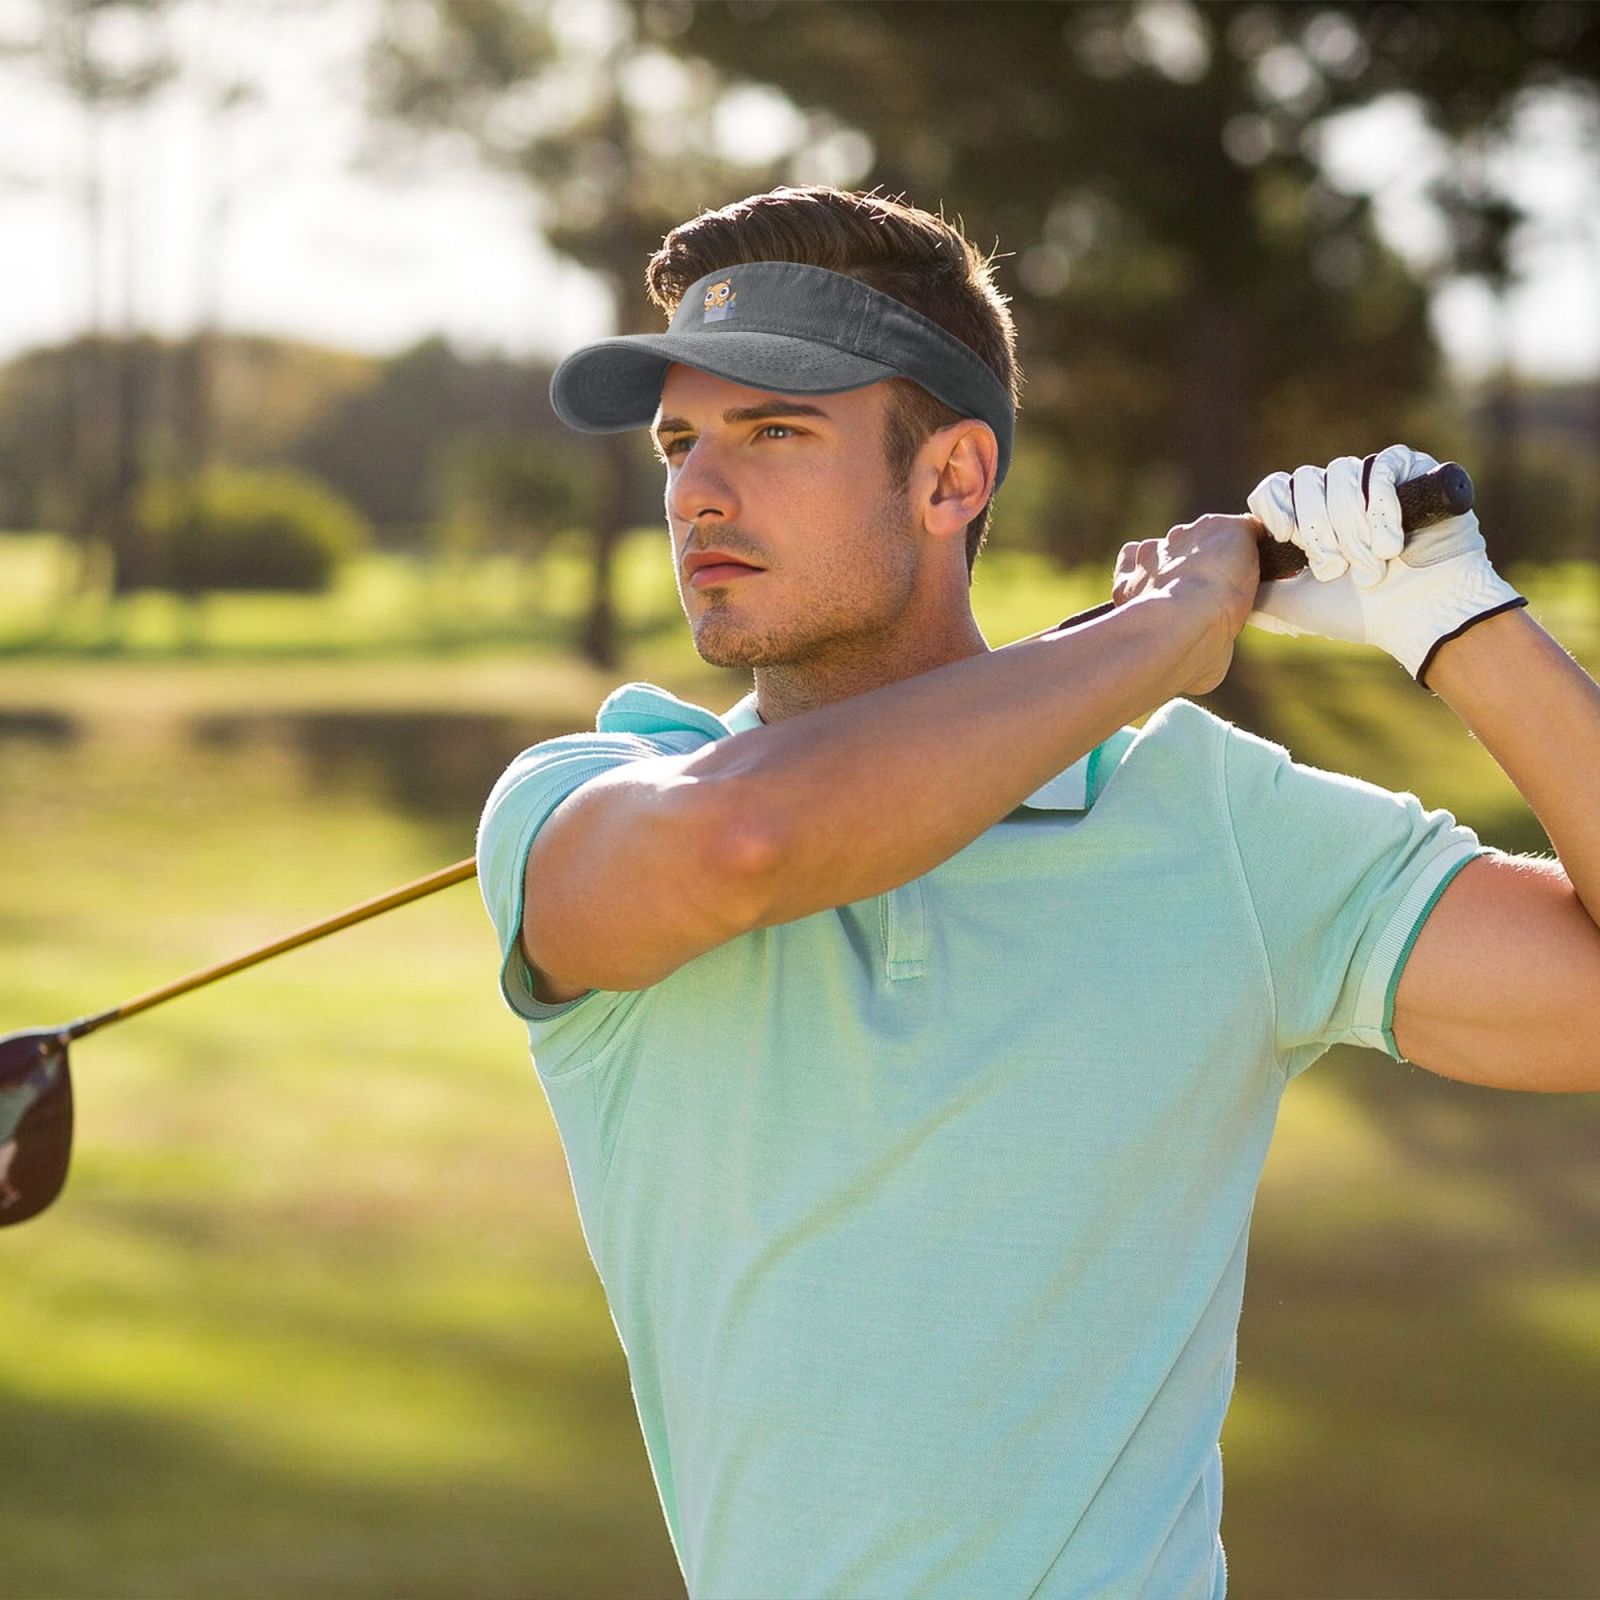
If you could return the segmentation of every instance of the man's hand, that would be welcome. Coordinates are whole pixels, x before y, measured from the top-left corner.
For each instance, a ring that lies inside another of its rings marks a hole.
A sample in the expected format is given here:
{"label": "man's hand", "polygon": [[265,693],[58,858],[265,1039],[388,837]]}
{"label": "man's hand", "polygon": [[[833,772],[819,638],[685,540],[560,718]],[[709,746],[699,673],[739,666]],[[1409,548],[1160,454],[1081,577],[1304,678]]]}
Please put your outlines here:
{"label": "man's hand", "polygon": [[1119,606],[1153,596],[1179,599],[1204,611],[1212,620],[1183,670],[1180,694],[1204,694],[1216,688],[1224,679],[1231,664],[1236,638],[1255,604],[1261,584],[1258,548],[1266,529],[1256,517],[1213,514],[1170,529],[1165,537],[1124,544],[1118,557],[1112,601]]}
{"label": "man's hand", "polygon": [[1267,476],[1248,497],[1249,508],[1275,539],[1295,543],[1307,553],[1308,569],[1291,578],[1265,582],[1247,622],[1267,631],[1375,644],[1399,660],[1419,683],[1437,648],[1480,620],[1529,602],[1493,570],[1473,511],[1435,524],[1405,542],[1395,487],[1440,465],[1429,455],[1396,444],[1368,458],[1340,457],[1323,468],[1308,466]]}

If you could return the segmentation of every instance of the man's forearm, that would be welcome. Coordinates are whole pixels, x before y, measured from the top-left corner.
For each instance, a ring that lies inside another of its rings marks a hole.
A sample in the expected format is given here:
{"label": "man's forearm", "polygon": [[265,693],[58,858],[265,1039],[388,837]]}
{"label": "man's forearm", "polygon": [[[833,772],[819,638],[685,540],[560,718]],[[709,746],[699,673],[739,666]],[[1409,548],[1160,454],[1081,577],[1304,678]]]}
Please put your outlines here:
{"label": "man's forearm", "polygon": [[1214,620],[1195,601],[1164,595],[1142,599],[1070,630],[1037,635],[718,742],[704,750],[695,775],[734,782],[770,869],[764,874],[765,927],[868,898],[920,877],[964,848],[1051,778],[1131,720],[1155,709],[1191,679],[1182,668]]}
{"label": "man's forearm", "polygon": [[1592,920],[1600,925],[1600,686],[1523,607],[1482,621],[1440,649],[1426,675],[1426,686],[1455,711],[1510,778],[1544,828],[1568,878]]}

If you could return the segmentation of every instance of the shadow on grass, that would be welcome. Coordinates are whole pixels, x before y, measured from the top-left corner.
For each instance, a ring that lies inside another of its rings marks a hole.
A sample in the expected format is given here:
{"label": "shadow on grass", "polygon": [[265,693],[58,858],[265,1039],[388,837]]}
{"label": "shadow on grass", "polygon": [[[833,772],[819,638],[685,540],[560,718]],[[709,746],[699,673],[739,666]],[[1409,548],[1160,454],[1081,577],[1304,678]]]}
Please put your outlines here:
{"label": "shadow on grass", "polygon": [[1526,1331],[1476,1306],[1467,1287],[1448,1294],[1419,1283],[1410,1302],[1365,1283],[1359,1262],[1347,1282],[1332,1273],[1295,1276],[1276,1255],[1262,1254],[1253,1295],[1287,1293],[1288,1309],[1245,1311],[1241,1363],[1255,1400],[1290,1419],[1274,1438],[1269,1471],[1230,1451],[1223,1536],[1240,1592],[1293,1600],[1412,1600],[1448,1596],[1466,1600],[1582,1600],[1594,1594],[1600,1547],[1593,1518],[1595,1429],[1600,1423],[1592,1363],[1530,1341]]}
{"label": "shadow on grass", "polygon": [[54,708],[0,708],[0,742],[15,741],[46,745],[57,748],[75,743],[82,738],[82,726],[76,718]]}
{"label": "shadow on grass", "polygon": [[[1526,1215],[1539,1241],[1538,1265],[1600,1266],[1600,1179],[1595,1156],[1600,1146],[1600,1095],[1549,1095],[1498,1090],[1453,1081],[1383,1060],[1349,1074],[1349,1093],[1383,1129],[1403,1166],[1501,1187],[1505,1201]],[[1504,1264],[1530,1265],[1526,1245]]]}
{"label": "shadow on grass", "polygon": [[[269,1329],[272,1337],[309,1348],[360,1349],[368,1360],[419,1371],[432,1364],[463,1372],[549,1423],[590,1437],[598,1453],[620,1444],[629,1453],[643,1450],[635,1415],[628,1405],[625,1357],[613,1338],[598,1351],[587,1343],[570,1344],[564,1323],[541,1328],[512,1314],[447,1325],[434,1316],[401,1321],[393,1298],[348,1293],[348,1285],[369,1280],[380,1291],[422,1236],[413,1204],[386,1216],[365,1210],[330,1228],[328,1217],[342,1206],[339,1199],[296,1200],[252,1210],[250,1215],[153,1198],[111,1200],[99,1193],[76,1202],[80,1216],[93,1215],[97,1233],[126,1240],[131,1249],[152,1259],[181,1260],[196,1288],[183,1308],[185,1326],[204,1328],[208,1339],[246,1328]],[[552,1268],[534,1253],[506,1257],[502,1270],[515,1276],[529,1314],[538,1303],[540,1285],[562,1283],[569,1263]],[[129,1328],[167,1315],[160,1302],[127,1296],[117,1318]],[[242,1250],[262,1262],[262,1273],[239,1277],[229,1271]],[[579,1263],[585,1296],[597,1305],[603,1298],[598,1282]],[[281,1276],[268,1269],[274,1259],[281,1264]]]}
{"label": "shadow on grass", "polygon": [[[443,1470],[432,1483],[401,1486],[346,1481],[308,1461],[304,1471],[262,1458],[224,1430],[118,1406],[0,1393],[0,1429],[13,1465],[0,1524],[6,1551],[6,1592],[17,1596],[74,1595],[86,1600],[257,1600],[268,1594],[295,1598],[408,1596],[420,1600],[527,1600],[634,1594],[667,1597],[684,1593],[663,1531],[651,1545],[598,1484],[586,1503],[578,1490],[556,1494],[498,1476]],[[92,1590],[83,1587],[85,1570],[98,1574]]]}
{"label": "shadow on grass", "polygon": [[143,1269],[91,1276],[71,1247],[55,1295],[60,1351],[41,1351],[39,1392],[30,1392],[30,1365],[13,1357],[0,1378],[0,1432],[16,1470],[0,1511],[6,1595],[114,1600],[261,1600],[264,1596],[495,1600],[684,1594],[638,1431],[621,1350],[613,1338],[597,1345],[596,1288],[579,1297],[535,1236],[497,1252],[419,1220],[414,1209],[331,1228],[325,1208],[294,1199],[260,1208],[208,1208],[155,1196],[111,1199],[89,1181],[75,1199],[75,1227]]}
{"label": "shadow on grass", "polygon": [[[158,636],[141,635],[114,607],[94,631],[75,633],[61,623],[0,637],[0,660],[194,662],[273,662],[351,660],[442,660],[496,649],[567,657],[580,655],[588,618],[534,609],[514,619],[434,614],[413,629],[398,622],[381,634],[342,634],[334,622],[298,634],[290,627],[276,640],[257,637],[232,638],[198,623]],[[619,659],[634,647],[652,644],[685,628],[682,610],[675,608],[613,618],[612,630]]]}
{"label": "shadow on grass", "polygon": [[[1253,1228],[1239,1373],[1246,1452],[1231,1457],[1225,1541],[1244,1588],[1288,1600],[1441,1596],[1502,1600],[1593,1596],[1600,1567],[1600,1527],[1592,1513],[1600,1472],[1600,1354],[1585,1321],[1588,1286],[1600,1286],[1600,1192],[1593,1155],[1600,1138],[1600,1097],[1515,1094],[1452,1083],[1370,1052],[1338,1049],[1309,1070],[1334,1074],[1394,1157],[1394,1203],[1370,1209],[1360,1197],[1331,1190],[1299,1213],[1279,1201]],[[1529,1313],[1529,1298],[1558,1310],[1553,1323]]]}
{"label": "shadow on grass", "polygon": [[496,714],[374,709],[338,709],[322,711],[215,713],[196,718],[191,728],[196,741],[207,748],[234,750],[261,742],[292,750],[305,761],[314,790],[353,787],[374,791],[387,803],[418,820],[450,824],[467,830],[468,841],[494,782],[521,751],[548,738],[580,730],[565,723]]}

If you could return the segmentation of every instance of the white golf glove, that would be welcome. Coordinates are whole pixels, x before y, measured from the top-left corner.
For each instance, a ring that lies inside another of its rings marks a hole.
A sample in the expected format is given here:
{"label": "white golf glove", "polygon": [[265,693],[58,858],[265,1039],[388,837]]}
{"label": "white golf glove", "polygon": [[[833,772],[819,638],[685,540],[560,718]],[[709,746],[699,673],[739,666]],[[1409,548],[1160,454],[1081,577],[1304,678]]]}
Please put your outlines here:
{"label": "white golf glove", "polygon": [[1396,658],[1419,684],[1437,649],[1482,619],[1529,603],[1491,567],[1475,513],[1470,511],[1427,527],[1406,544],[1395,486],[1435,469],[1440,463],[1425,453],[1396,444],[1371,457],[1339,457],[1324,468],[1307,466],[1266,476],[1248,497],[1248,507],[1274,538],[1296,544],[1308,555],[1308,568],[1289,579],[1263,581],[1247,623],[1272,632],[1375,644]]}

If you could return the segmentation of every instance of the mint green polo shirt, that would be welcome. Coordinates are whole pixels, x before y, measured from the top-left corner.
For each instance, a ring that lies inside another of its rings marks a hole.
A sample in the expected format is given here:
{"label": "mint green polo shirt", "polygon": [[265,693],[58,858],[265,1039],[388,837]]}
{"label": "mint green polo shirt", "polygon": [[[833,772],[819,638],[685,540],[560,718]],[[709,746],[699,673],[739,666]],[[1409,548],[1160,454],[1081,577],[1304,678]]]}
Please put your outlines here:
{"label": "mint green polo shirt", "polygon": [[628,683],[604,700],[593,731],[549,739],[517,756],[488,797],[477,840],[479,882],[501,944],[503,997],[527,1025],[534,1064],[563,1142],[584,1237],[612,1311],[669,1534],[694,1600],[939,1600],[1111,1596],[1215,1600],[1226,1592],[1219,1437],[1232,1390],[1251,1210],[1285,1084],[1338,1042],[1398,1052],[1391,1028],[1396,983],[1421,924],[1456,871],[1489,848],[1449,814],[1367,782],[1293,762],[1287,751],[1179,697],[1113,736],[936,869],[890,892],[735,938],[642,991],[592,991],[561,1006],[535,1000],[517,944],[527,847],[559,801],[587,780],[625,761],[688,751],[758,726],[753,693],[721,718],[647,683]]}

